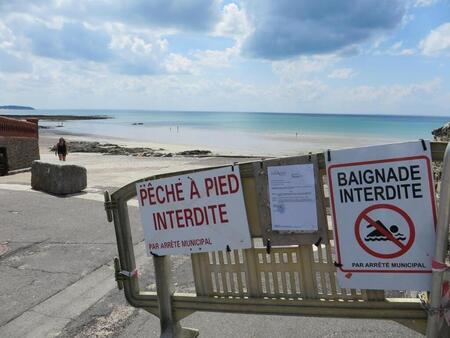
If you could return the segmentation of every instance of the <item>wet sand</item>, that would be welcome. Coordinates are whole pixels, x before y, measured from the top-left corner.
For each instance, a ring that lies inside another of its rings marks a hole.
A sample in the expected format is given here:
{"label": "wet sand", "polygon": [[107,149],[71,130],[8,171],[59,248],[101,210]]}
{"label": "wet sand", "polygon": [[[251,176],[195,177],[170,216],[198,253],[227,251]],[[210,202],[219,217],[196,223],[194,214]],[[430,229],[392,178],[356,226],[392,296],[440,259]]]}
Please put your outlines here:
{"label": "wet sand", "polygon": [[117,144],[129,147],[147,147],[155,149],[163,148],[166,152],[175,153],[182,151],[197,149],[202,150],[210,150],[214,155],[235,156],[248,156],[269,157],[292,156],[306,154],[310,152],[321,152],[327,149],[338,149],[390,143],[402,142],[407,141],[394,135],[389,138],[358,136],[353,135],[347,136],[333,134],[301,133],[294,134],[276,133],[247,133],[236,131],[227,131],[217,132],[209,131],[184,130],[180,133],[172,132],[168,129],[162,128],[145,129],[146,135],[144,139],[141,128],[137,128],[134,134],[127,138],[110,136],[103,136],[84,133],[75,133],[68,131],[64,128],[52,128],[50,129],[41,129],[40,134],[44,137],[56,139],[62,136],[68,140],[79,141],[94,141]]}
{"label": "wet sand", "polygon": [[[184,156],[166,157],[138,157],[122,155],[105,155],[98,153],[69,153],[66,159],[66,163],[84,166],[87,170],[88,185],[87,192],[102,193],[106,189],[113,191],[122,186],[139,179],[146,177],[164,173],[180,171],[190,169],[223,165],[252,160],[256,158],[248,159],[241,157],[218,157],[214,156],[201,158]],[[60,135],[44,133],[40,133],[39,143],[41,160],[47,162],[56,163],[60,163],[56,155],[48,149],[57,142]],[[31,181],[31,174],[29,170],[24,172],[16,173],[6,176],[0,177],[0,184],[12,184],[25,185],[29,186]],[[77,139],[103,142],[108,143],[118,143],[116,139],[107,139],[82,136],[72,137],[66,137],[68,141]],[[162,147],[167,151],[175,152],[192,149],[192,147],[180,147],[152,144],[144,145],[154,148]],[[143,146],[143,143],[133,142],[125,142],[120,145],[137,146]]]}
{"label": "wet sand", "polygon": [[[275,156],[289,156],[322,151],[327,148],[332,149],[371,144],[384,143],[395,141],[382,139],[374,140],[366,138],[360,139],[330,136],[326,137],[322,136],[304,135],[298,137],[279,134],[264,135],[268,140],[280,145],[277,153],[267,151],[262,145],[256,153],[241,153],[237,150],[223,152],[219,149],[200,145],[195,146],[179,144],[171,144],[142,141],[136,141],[115,137],[104,137],[86,134],[72,134],[65,132],[63,128],[56,128],[52,129],[41,129],[39,139],[41,160],[48,162],[59,163],[58,157],[49,149],[63,136],[69,143],[69,153],[67,157],[67,163],[76,164],[86,167],[88,174],[88,190],[101,192],[106,189],[113,190],[133,181],[146,177],[164,173],[207,167],[250,161]],[[174,154],[182,151],[198,149],[213,151],[211,156],[198,157],[192,156],[154,157],[145,157],[121,155],[107,155],[99,153],[70,153],[70,141],[85,141],[117,144],[126,147],[146,147],[158,150],[164,149],[160,152]],[[31,177],[30,172],[23,172],[0,178],[0,183],[13,184],[30,184]],[[284,144],[291,147],[283,147]]]}

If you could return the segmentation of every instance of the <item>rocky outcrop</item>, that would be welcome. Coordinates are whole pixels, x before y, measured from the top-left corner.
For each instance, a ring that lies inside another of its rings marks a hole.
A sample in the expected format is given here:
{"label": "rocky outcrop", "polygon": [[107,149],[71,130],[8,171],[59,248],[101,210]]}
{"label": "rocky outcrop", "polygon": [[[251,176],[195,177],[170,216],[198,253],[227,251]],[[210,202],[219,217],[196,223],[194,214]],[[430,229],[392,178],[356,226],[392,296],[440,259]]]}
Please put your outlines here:
{"label": "rocky outcrop", "polygon": [[[450,122],[447,123],[441,127],[436,129],[431,132],[433,136],[434,141],[449,142],[450,140]],[[442,161],[433,161],[432,165],[434,180],[436,184],[436,191],[440,191],[440,185],[442,177]]]}
{"label": "rocky outcrop", "polygon": [[178,152],[177,155],[186,156],[200,156],[211,155],[211,151],[207,150],[188,150],[186,151]]}
{"label": "rocky outcrop", "polygon": [[[73,141],[68,143],[68,148],[69,152],[86,153],[99,153],[111,155],[127,155],[142,156],[146,157],[151,156],[158,156],[160,151],[164,149],[160,148],[156,150],[151,148],[143,147],[123,147],[115,144],[94,142],[80,141]],[[51,151],[55,151],[56,146],[52,146]],[[160,153],[160,156],[164,156],[164,153]]]}
{"label": "rocky outcrop", "polygon": [[446,142],[450,141],[450,122],[448,123],[447,123],[443,126],[432,131],[432,135],[433,135],[435,141],[441,141]]}
{"label": "rocky outcrop", "polygon": [[31,185],[33,189],[38,190],[57,195],[66,195],[80,192],[87,187],[87,172],[85,168],[81,166],[69,164],[55,164],[38,161],[34,161],[32,165],[31,176]]}
{"label": "rocky outcrop", "polygon": [[[94,153],[100,153],[110,155],[128,155],[140,157],[173,157],[174,155],[183,156],[204,156],[211,155],[211,151],[207,150],[190,150],[179,152],[175,154],[168,152],[164,152],[163,148],[156,149],[145,147],[124,147],[116,144],[82,141],[73,141],[68,143],[68,148],[69,152]],[[49,149],[55,151],[56,146],[54,146]]]}

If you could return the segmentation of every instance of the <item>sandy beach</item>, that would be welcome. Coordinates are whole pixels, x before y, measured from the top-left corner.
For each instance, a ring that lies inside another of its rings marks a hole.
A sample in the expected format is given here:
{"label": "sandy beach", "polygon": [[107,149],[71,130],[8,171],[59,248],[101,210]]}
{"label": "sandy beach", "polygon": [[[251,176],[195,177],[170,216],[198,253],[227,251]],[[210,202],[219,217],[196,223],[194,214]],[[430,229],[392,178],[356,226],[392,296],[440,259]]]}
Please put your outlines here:
{"label": "sandy beach", "polygon": [[[327,124],[326,118],[322,117],[324,125],[318,130],[311,130],[307,128],[296,130],[259,127],[255,117],[255,125],[248,121],[244,124],[234,127],[223,125],[218,120],[217,125],[211,126],[207,124],[191,126],[188,122],[184,121],[185,125],[169,124],[165,120],[163,126],[158,120],[139,123],[124,122],[118,117],[103,121],[77,121],[55,122],[47,119],[40,121],[40,125],[49,129],[40,129],[41,137],[47,137],[64,136],[67,140],[109,142],[131,147],[140,147],[163,148],[169,152],[176,152],[195,149],[209,150],[215,155],[238,156],[290,156],[333,149],[407,141],[414,139],[418,136],[408,136],[397,130],[390,133],[366,133],[364,124],[355,133],[355,127],[344,134],[345,125],[339,127],[339,131]],[[146,118],[151,115],[136,116],[133,121]]]}
{"label": "sandy beach", "polygon": [[[62,128],[40,129],[39,147],[42,161],[58,163],[58,159],[50,149],[60,137],[64,137],[69,144],[69,153],[67,157],[67,163],[76,164],[86,167],[88,174],[88,189],[99,192],[108,189],[113,190],[135,180],[145,177],[163,173],[213,166],[277,156],[288,156],[304,154],[311,152],[319,152],[324,150],[393,142],[400,142],[399,138],[383,139],[345,137],[334,135],[304,135],[296,136],[281,134],[245,135],[246,139],[232,141],[245,143],[251,140],[250,148],[241,147],[226,148],[216,148],[199,144],[195,145],[174,143],[163,143],[143,141],[135,141],[118,137],[105,137],[89,134],[81,134],[68,133]],[[166,154],[172,154],[195,149],[212,151],[212,155],[203,157],[176,156],[170,157],[146,157],[92,153],[70,153],[70,141],[97,142],[115,144],[128,148],[137,147],[146,147],[154,149]],[[30,180],[30,173],[26,172],[0,178],[2,183],[29,184]],[[257,142],[261,142],[259,147]]]}
{"label": "sandy beach", "polygon": [[[107,155],[96,153],[68,153],[66,163],[84,166],[87,170],[88,185],[87,192],[101,195],[106,188],[111,191],[138,179],[158,174],[205,167],[221,165],[249,160],[243,157],[219,157],[215,156],[198,158],[185,156],[163,157],[140,157],[121,155]],[[105,138],[83,135],[71,135],[61,134],[45,131],[40,131],[39,145],[41,160],[52,163],[59,163],[58,158],[50,149],[57,141],[60,136],[65,137],[70,145],[70,141],[95,141],[103,143],[114,143],[129,147],[150,147],[156,149],[164,148],[164,152],[173,153],[194,149],[188,146],[135,142],[112,138]],[[1,177],[0,184],[30,186],[31,174],[28,170]]]}
{"label": "sandy beach", "polygon": [[41,138],[56,140],[60,137],[75,141],[94,141],[106,143],[114,143],[128,147],[148,147],[156,149],[162,148],[168,152],[174,153],[191,149],[210,150],[214,155],[237,156],[288,156],[304,154],[311,152],[320,152],[326,150],[387,143],[395,143],[409,140],[394,134],[388,136],[384,135],[372,136],[348,134],[337,134],[324,131],[320,133],[306,132],[299,133],[263,132],[244,132],[236,130],[232,131],[227,130],[213,131],[202,129],[180,129],[180,133],[168,128],[153,127],[144,129],[137,127],[128,137],[76,132],[66,128],[59,128],[52,124],[50,129],[40,129]]}

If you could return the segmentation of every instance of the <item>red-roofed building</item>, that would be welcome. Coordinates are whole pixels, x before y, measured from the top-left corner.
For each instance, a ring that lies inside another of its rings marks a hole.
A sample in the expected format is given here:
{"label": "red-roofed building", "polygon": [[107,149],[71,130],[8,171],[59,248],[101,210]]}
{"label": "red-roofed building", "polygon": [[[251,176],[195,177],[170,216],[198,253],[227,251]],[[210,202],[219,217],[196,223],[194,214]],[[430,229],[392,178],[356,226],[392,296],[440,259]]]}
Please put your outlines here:
{"label": "red-roofed building", "polygon": [[32,119],[22,120],[4,117],[0,116],[0,175],[4,175],[9,171],[31,167],[32,161],[40,159],[39,148],[38,119]]}

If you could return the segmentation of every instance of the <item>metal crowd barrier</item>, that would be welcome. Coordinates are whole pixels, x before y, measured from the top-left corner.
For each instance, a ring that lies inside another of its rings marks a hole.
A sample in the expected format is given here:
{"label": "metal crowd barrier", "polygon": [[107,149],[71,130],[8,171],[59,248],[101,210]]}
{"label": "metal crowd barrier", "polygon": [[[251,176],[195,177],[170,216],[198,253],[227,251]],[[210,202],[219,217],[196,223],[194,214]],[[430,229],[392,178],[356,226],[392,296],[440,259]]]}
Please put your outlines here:
{"label": "metal crowd barrier", "polygon": [[[191,258],[196,294],[174,294],[170,270],[170,256],[153,257],[155,270],[156,292],[143,291],[139,288],[127,202],[136,197],[135,181],[110,194],[105,191],[105,204],[108,221],[114,221],[119,257],[115,261],[117,286],[124,289],[125,296],[130,305],[144,309],[160,318],[161,328],[161,337],[196,337],[199,331],[180,327],[179,321],[196,311],[329,317],[384,319],[393,320],[424,334],[429,317],[428,337],[438,337],[438,314],[426,310],[418,297],[390,298],[381,290],[341,289],[337,283],[331,219],[329,215],[329,199],[323,153],[310,155],[244,163],[239,164],[246,208],[253,245],[251,249],[192,254]],[[312,156],[318,161],[320,182],[320,193],[317,197],[319,203],[323,204],[324,213],[320,219],[326,223],[327,230],[315,245],[295,245],[267,248],[262,245],[261,223],[265,220],[258,207],[259,201],[265,197],[258,181],[259,170],[268,162],[273,161],[283,164],[301,163]],[[450,188],[450,150],[446,149],[442,183],[437,234],[436,258],[445,261],[447,255]],[[449,280],[448,272],[435,272],[433,274],[433,286],[430,307],[438,307],[443,280]],[[443,161],[446,143],[432,142],[432,157],[434,163]],[[161,178],[212,169],[206,168],[153,176],[140,180]]]}

